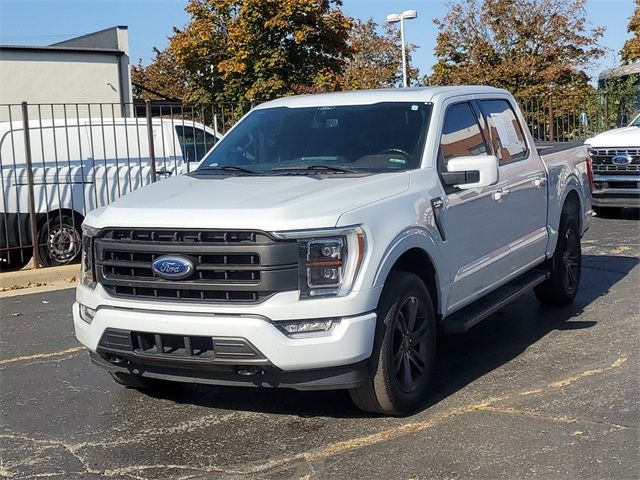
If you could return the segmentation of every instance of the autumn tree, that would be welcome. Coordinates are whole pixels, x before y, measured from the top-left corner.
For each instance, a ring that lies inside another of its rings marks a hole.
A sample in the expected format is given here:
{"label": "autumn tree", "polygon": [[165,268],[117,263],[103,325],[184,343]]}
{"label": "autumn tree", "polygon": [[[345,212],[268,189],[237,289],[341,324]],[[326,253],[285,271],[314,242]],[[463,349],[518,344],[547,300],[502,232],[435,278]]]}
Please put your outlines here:
{"label": "autumn tree", "polygon": [[147,66],[143,66],[141,61],[131,67],[131,76],[134,93],[134,97],[138,99],[182,101],[186,93],[188,82],[188,73],[177,64],[175,57],[170,49],[166,49],[162,51],[154,48],[155,56],[152,62]]}
{"label": "autumn tree", "polygon": [[186,8],[192,19],[183,29],[175,29],[169,46],[181,68],[188,72],[189,84],[186,94],[187,100],[195,102],[263,100],[293,93],[306,88],[335,89],[350,51],[347,41],[352,21],[340,11],[341,0],[190,0]]}
{"label": "autumn tree", "polygon": [[590,28],[586,21],[584,8],[586,0],[520,0],[516,2],[509,0],[461,0],[450,6],[448,14],[441,20],[435,20],[439,30],[435,52],[438,60],[428,80],[429,84],[483,84],[506,88],[521,98],[556,91],[564,94],[571,92],[583,94],[591,89],[588,75],[583,70],[604,54],[604,50],[597,44],[605,29],[598,27]]}
{"label": "autumn tree", "polygon": [[630,63],[640,60],[640,0],[635,0],[636,6],[633,14],[628,24],[628,32],[634,36],[626,41],[621,52],[623,62]]}
{"label": "autumn tree", "polygon": [[[356,20],[350,33],[348,43],[354,55],[347,61],[345,70],[339,81],[340,87],[345,90],[378,88],[402,86],[401,42],[399,29],[387,24],[381,33],[377,24],[371,19],[365,22]],[[407,44],[408,77],[410,82],[417,80],[419,70],[411,65],[411,53],[415,50],[416,46],[412,44]]]}

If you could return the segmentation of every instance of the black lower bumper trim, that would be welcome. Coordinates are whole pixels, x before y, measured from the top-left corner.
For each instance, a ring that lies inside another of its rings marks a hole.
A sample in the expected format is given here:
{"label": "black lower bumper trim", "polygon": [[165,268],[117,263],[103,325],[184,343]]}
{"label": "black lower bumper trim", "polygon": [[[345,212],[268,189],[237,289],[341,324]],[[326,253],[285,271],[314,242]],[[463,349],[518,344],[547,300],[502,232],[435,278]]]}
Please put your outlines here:
{"label": "black lower bumper trim", "polygon": [[135,363],[130,360],[120,363],[113,363],[95,353],[91,352],[91,360],[99,366],[108,370],[135,374],[146,377],[179,382],[234,386],[241,386],[275,388],[290,388],[298,390],[325,390],[354,388],[360,386],[367,377],[369,370],[369,364],[368,360],[350,365],[312,370],[296,371],[283,371],[271,365],[259,366],[211,364],[209,369],[200,364],[198,368],[190,368],[182,363],[177,363],[172,365],[165,361],[159,364],[148,361],[144,363]]}

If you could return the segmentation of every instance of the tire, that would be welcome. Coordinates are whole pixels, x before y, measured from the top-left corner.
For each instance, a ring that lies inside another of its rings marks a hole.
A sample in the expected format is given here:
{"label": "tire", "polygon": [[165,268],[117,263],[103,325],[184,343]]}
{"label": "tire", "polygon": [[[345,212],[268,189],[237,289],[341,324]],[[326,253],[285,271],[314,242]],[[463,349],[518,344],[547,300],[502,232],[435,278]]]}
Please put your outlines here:
{"label": "tire", "polygon": [[45,267],[66,265],[80,262],[81,242],[81,221],[69,215],[64,214],[51,217],[42,225],[38,232],[38,251],[40,264]]}
{"label": "tire", "polygon": [[618,216],[622,212],[623,208],[621,207],[605,207],[593,206],[592,208],[596,215],[600,217],[607,218]]}
{"label": "tire", "polygon": [[581,273],[581,250],[578,223],[575,217],[569,213],[563,212],[560,225],[558,240],[554,254],[548,263],[548,267],[551,275],[549,279],[535,287],[534,291],[537,298],[541,303],[551,305],[566,305],[571,303],[576,296],[580,281]]}
{"label": "tire", "polygon": [[360,409],[371,413],[389,415],[404,415],[417,410],[425,403],[434,363],[436,343],[436,324],[432,301],[424,282],[417,276],[410,273],[397,271],[391,273],[387,280],[377,308],[378,323],[371,362],[371,372],[363,385],[349,391],[353,401]]}
{"label": "tire", "polygon": [[138,375],[120,372],[108,372],[114,381],[115,382],[128,388],[139,389],[146,389],[154,387],[157,383],[157,380],[148,378]]}
{"label": "tire", "polygon": [[17,250],[13,250],[6,252],[6,258],[0,259],[0,272],[9,271],[15,271],[21,269],[28,264],[32,257],[32,247],[27,249]]}

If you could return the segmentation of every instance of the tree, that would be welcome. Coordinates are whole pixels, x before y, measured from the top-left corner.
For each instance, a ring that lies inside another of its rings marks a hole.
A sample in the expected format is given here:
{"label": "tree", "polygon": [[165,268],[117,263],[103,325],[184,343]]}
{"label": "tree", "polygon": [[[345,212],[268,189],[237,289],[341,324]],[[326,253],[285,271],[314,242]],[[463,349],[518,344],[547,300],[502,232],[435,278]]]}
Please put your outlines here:
{"label": "tree", "polygon": [[341,0],[191,0],[186,8],[192,19],[184,29],[175,29],[169,46],[181,68],[188,72],[189,84],[186,94],[188,100],[194,102],[264,100],[310,88],[329,90],[337,88],[338,79],[351,52],[347,43],[351,20],[340,11]]}
{"label": "tree", "polygon": [[636,0],[636,6],[633,14],[628,23],[628,32],[633,34],[633,37],[626,41],[621,52],[623,62],[630,63],[640,60],[640,0]]}
{"label": "tree", "polygon": [[131,68],[131,76],[135,98],[153,100],[157,99],[181,101],[185,96],[188,83],[188,74],[177,63],[175,57],[170,49],[166,49],[162,51],[155,49],[155,57],[152,63],[146,67],[142,65],[141,60]]}
{"label": "tree", "polygon": [[[345,90],[392,87],[402,85],[401,44],[399,29],[387,24],[382,34],[378,32],[378,26],[371,18],[367,22],[355,21],[349,37],[349,45],[353,53],[352,57],[347,61],[345,70],[339,81],[341,89]],[[417,80],[419,71],[411,65],[411,53],[416,49],[416,45],[407,44],[408,80]]]}
{"label": "tree", "polygon": [[588,83],[589,78],[584,69],[605,53],[597,43],[605,29],[598,27],[589,30],[586,22],[584,7],[586,0],[520,0],[516,2],[509,0],[462,0],[452,5],[444,19],[434,21],[439,29],[435,53],[439,59],[428,82],[432,84],[485,84],[506,88],[521,98],[527,98],[544,93],[556,92],[581,94],[590,90]]}

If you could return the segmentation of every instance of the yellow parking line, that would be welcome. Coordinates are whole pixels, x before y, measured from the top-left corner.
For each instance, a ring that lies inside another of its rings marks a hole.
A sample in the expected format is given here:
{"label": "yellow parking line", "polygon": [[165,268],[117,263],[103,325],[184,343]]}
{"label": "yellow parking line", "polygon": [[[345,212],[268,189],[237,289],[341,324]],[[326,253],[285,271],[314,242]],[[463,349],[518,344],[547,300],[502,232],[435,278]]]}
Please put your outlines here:
{"label": "yellow parking line", "polygon": [[0,365],[4,365],[34,360],[38,360],[58,357],[84,350],[86,348],[82,346],[72,347],[62,351],[46,353],[30,355],[28,356],[20,356],[7,359],[0,360]]}

